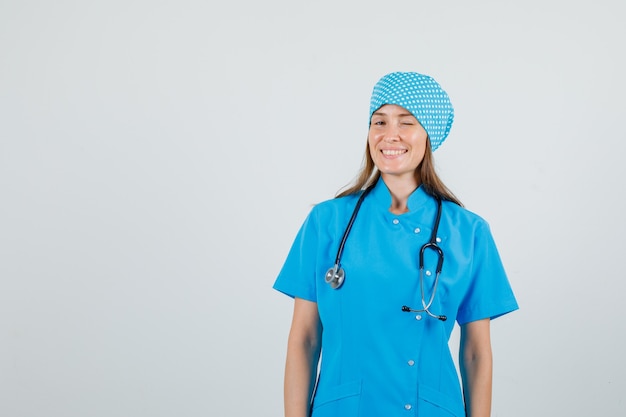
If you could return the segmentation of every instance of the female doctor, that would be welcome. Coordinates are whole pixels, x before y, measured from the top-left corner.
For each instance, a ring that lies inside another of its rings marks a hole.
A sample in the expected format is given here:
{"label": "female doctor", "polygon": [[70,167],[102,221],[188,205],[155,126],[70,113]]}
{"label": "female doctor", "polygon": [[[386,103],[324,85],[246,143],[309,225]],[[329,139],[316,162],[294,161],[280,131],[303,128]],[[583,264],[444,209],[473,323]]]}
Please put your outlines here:
{"label": "female doctor", "polygon": [[[492,360],[489,321],[518,308],[487,223],[477,215],[465,209],[435,174],[432,154],[448,136],[455,115],[448,95],[434,79],[423,74],[397,72],[384,75],[374,87],[371,99],[369,127],[364,165],[354,184],[335,198],[316,205],[303,224],[273,287],[295,299],[293,317],[288,340],[284,387],[285,417],[390,417],[395,416],[444,417],[456,416],[489,417],[491,408]],[[448,344],[455,320],[461,328],[459,361],[462,384],[460,384]]]}

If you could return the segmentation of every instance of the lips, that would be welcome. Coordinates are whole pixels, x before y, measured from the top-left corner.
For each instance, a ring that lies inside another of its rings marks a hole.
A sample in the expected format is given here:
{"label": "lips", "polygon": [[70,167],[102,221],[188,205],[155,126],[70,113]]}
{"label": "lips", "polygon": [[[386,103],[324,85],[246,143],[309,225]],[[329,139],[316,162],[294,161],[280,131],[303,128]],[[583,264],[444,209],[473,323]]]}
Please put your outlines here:
{"label": "lips", "polygon": [[386,156],[398,156],[403,154],[407,152],[407,150],[405,149],[384,149],[380,151],[382,152],[382,154]]}

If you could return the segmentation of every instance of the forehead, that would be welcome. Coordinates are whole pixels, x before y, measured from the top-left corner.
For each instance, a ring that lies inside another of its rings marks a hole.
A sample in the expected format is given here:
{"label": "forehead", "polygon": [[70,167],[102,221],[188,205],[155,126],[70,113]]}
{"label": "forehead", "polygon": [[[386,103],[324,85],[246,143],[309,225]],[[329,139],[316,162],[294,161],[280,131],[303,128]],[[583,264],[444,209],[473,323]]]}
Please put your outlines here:
{"label": "forehead", "polygon": [[399,117],[406,116],[410,116],[414,117],[412,113],[403,107],[393,104],[385,104],[375,111],[374,110],[373,116],[377,115],[384,116],[394,116]]}

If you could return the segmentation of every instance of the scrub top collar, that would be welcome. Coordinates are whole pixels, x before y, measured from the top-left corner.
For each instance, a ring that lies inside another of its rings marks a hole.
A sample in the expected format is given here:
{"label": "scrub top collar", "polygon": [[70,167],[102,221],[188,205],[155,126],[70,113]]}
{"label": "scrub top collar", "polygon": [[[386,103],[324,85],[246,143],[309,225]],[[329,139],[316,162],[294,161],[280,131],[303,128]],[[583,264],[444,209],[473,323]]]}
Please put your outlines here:
{"label": "scrub top collar", "polygon": [[[423,186],[421,185],[409,196],[407,204],[409,211],[403,214],[404,215],[411,213],[422,212],[426,209],[431,209],[435,207],[433,203],[434,198],[425,191]],[[395,216],[389,211],[392,201],[392,196],[381,175],[372,191],[371,190],[370,196],[376,201],[376,205],[380,207],[390,215]]]}

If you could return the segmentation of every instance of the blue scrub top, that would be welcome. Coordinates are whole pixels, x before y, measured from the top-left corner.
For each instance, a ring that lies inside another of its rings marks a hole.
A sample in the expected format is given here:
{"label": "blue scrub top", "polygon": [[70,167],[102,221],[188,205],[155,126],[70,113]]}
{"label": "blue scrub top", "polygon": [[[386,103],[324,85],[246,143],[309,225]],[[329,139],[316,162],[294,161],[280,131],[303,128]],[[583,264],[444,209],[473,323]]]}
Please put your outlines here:
{"label": "blue scrub top", "polygon": [[[299,232],[273,288],[286,294],[317,303],[323,328],[320,378],[314,402],[313,417],[446,416],[465,416],[461,387],[448,344],[455,320],[461,325],[476,320],[501,316],[518,308],[488,225],[482,218],[451,202],[444,201],[438,235],[444,255],[444,262],[431,312],[449,317],[443,322],[422,313],[402,312],[403,304],[421,310],[418,261],[419,250],[430,238],[437,208],[436,200],[420,187],[408,198],[409,212],[399,215],[390,212],[391,194],[381,178],[363,203],[346,243],[341,262],[345,275],[344,285],[335,291],[325,281],[325,273],[333,265],[341,238],[358,199],[357,194],[325,201],[313,207]],[[436,254],[428,249],[425,255],[425,297],[428,302],[435,276]]]}

